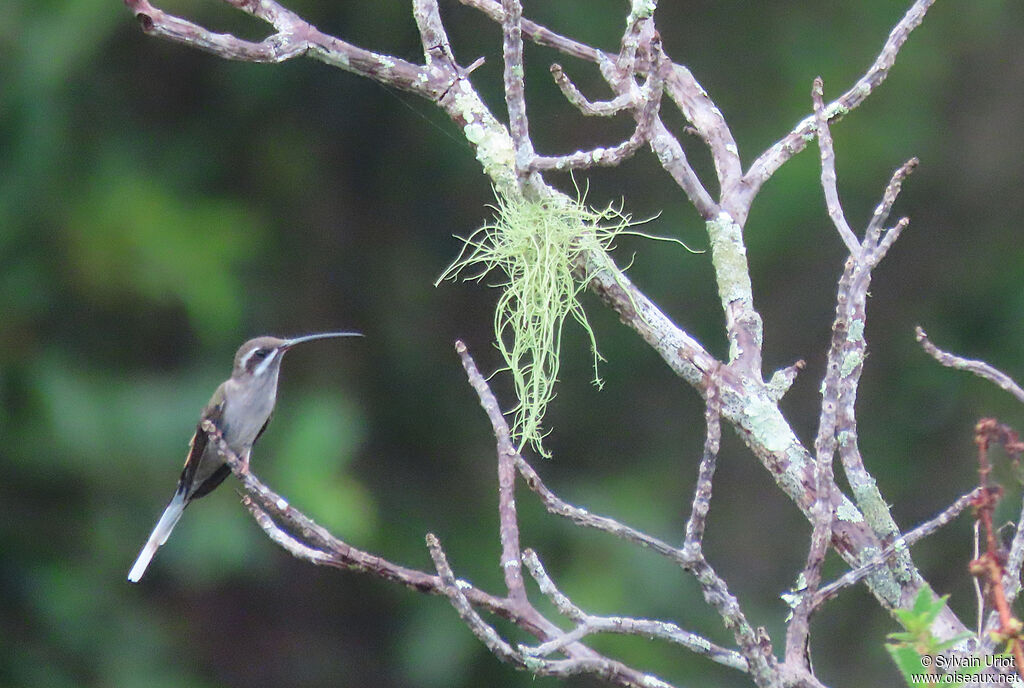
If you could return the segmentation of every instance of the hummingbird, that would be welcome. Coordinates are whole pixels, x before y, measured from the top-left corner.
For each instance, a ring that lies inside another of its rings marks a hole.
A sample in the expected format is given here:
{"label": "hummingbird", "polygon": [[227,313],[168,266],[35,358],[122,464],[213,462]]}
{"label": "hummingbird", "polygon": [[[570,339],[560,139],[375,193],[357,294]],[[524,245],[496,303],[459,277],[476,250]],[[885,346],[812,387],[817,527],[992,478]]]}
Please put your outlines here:
{"label": "hummingbird", "polygon": [[224,481],[231,469],[210,441],[202,426],[205,421],[211,421],[220,432],[227,445],[242,461],[242,471],[247,473],[252,446],[267,428],[276,400],[279,372],[284,354],[295,345],[319,339],[360,336],[358,332],[327,332],[286,339],[267,336],[258,337],[245,342],[235,354],[231,377],[219,386],[201,413],[197,429],[190,442],[188,454],[174,494],[137,558],[128,575],[128,582],[139,582],[156,552],[166,541],[189,503],[208,494]]}

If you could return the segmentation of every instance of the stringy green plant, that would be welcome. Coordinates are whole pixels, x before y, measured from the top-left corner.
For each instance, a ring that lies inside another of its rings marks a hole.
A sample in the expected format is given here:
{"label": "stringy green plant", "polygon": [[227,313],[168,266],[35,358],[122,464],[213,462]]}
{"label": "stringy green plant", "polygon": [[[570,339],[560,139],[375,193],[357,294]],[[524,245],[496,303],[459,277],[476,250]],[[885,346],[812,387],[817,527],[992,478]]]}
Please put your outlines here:
{"label": "stringy green plant", "polygon": [[566,318],[571,315],[582,327],[590,341],[596,386],[602,384],[598,371],[599,355],[595,334],[578,299],[592,275],[580,275],[575,266],[580,255],[593,250],[600,255],[611,249],[615,237],[624,233],[646,235],[628,229],[637,224],[612,204],[601,211],[585,206],[583,193],[577,201],[562,198],[534,200],[497,194],[494,219],[465,239],[463,249],[434,285],[446,279],[480,280],[498,270],[505,278],[495,286],[503,290],[494,312],[495,342],[513,379],[518,404],[513,410],[513,438],[520,448],[529,443],[545,458],[551,455],[541,444],[546,432],[541,425],[548,405],[553,398],[559,367],[562,331]]}

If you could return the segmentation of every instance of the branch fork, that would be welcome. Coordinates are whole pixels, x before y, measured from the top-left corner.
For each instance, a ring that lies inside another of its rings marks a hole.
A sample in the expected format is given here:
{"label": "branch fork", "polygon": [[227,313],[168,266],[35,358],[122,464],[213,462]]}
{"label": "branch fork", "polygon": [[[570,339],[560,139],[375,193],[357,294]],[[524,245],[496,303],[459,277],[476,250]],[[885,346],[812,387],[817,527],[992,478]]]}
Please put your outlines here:
{"label": "branch fork", "polygon": [[[521,0],[459,0],[500,24],[507,125],[494,116],[475,89],[470,76],[481,60],[464,69],[457,64],[435,0],[411,0],[423,48],[423,65],[365,50],[322,32],[274,0],[227,0],[231,5],[273,26],[273,33],[256,42],[214,32],[155,8],[148,0],[125,0],[145,31],[232,60],[275,62],[306,56],[425,98],[443,108],[472,144],[482,168],[500,193],[559,196],[544,178],[544,172],[617,165],[649,145],[661,165],[705,221],[730,349],[729,361],[718,361],[700,342],[672,320],[603,253],[585,253],[576,267],[589,278],[589,286],[705,400],[705,441],[681,546],[677,547],[620,522],[563,501],[514,448],[497,401],[462,342],[455,344],[468,378],[490,420],[496,441],[500,556],[505,592],[494,596],[456,577],[438,538],[429,533],[425,541],[436,571],[425,572],[395,564],[337,539],[247,473],[213,427],[204,428],[243,484],[245,505],[269,537],[294,555],[319,565],[360,570],[425,593],[445,596],[475,635],[498,657],[521,669],[552,677],[589,673],[621,686],[668,686],[664,681],[594,651],[583,640],[596,633],[632,633],[662,638],[748,674],[760,686],[820,686],[805,655],[813,611],[845,587],[864,580],[884,608],[908,606],[924,582],[909,556],[909,546],[955,519],[977,494],[964,495],[931,521],[901,535],[857,447],[855,400],[866,355],[866,300],[872,272],[908,225],[906,217],[885,228],[903,182],[918,162],[911,158],[894,173],[861,239],[842,212],[830,126],[860,104],[885,80],[900,50],[935,0],[916,0],[891,32],[872,66],[836,100],[827,103],[820,78],[812,89],[812,112],[743,170],[739,148],[722,112],[687,67],[666,56],[655,24],[656,0],[633,0],[617,53],[605,52],[561,35],[524,17]],[[778,404],[802,367],[802,361],[776,372],[767,383],[762,379],[763,328],[746,259],[745,225],[752,203],[766,180],[816,137],[821,159],[821,182],[829,217],[849,256],[840,279],[817,433],[812,451],[796,437]],[[736,597],[705,557],[703,547],[723,420],[731,425],[812,525],[811,538],[781,662],[773,653],[770,637],[750,623]],[[670,622],[588,614],[558,590],[536,553],[521,546],[515,498],[518,477],[555,515],[616,536],[668,559],[698,581],[705,599],[732,633],[736,649],[720,647]],[[531,140],[524,88],[524,44],[527,40],[596,66],[612,92],[607,101],[588,101],[559,65],[552,65],[553,78],[568,102],[588,117],[630,113],[636,124],[630,137],[612,146],[558,156],[538,155]],[[708,147],[715,178],[703,181],[694,170],[679,139],[663,122],[661,107],[676,106],[697,143]],[[1024,390],[989,365],[940,352],[920,330],[919,341],[941,363],[983,375],[1024,401]],[[1001,582],[1010,601],[1019,593],[1024,549],[1024,530],[1018,527]],[[523,568],[573,627],[568,632],[539,613],[529,600]],[[533,646],[508,643],[483,617],[484,610],[507,619],[537,638]],[[822,586],[821,566],[830,546],[848,561],[850,572]],[[938,637],[958,636],[965,627],[947,608],[939,619]],[[833,468],[838,454],[851,497],[839,490]]]}

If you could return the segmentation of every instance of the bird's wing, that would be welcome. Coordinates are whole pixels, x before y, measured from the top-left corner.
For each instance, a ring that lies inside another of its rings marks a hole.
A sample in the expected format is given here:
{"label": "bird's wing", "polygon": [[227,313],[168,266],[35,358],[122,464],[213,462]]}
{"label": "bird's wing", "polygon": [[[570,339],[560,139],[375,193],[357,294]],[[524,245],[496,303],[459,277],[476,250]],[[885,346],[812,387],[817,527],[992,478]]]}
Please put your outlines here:
{"label": "bird's wing", "polygon": [[209,438],[201,423],[206,420],[212,421],[216,427],[220,428],[224,410],[224,396],[221,389],[218,389],[210,403],[203,410],[200,421],[189,445],[189,451],[178,484],[177,493],[184,494],[187,501],[207,494],[225,479],[230,470],[225,463],[212,472],[208,470],[200,470],[200,465],[212,458],[207,453]]}

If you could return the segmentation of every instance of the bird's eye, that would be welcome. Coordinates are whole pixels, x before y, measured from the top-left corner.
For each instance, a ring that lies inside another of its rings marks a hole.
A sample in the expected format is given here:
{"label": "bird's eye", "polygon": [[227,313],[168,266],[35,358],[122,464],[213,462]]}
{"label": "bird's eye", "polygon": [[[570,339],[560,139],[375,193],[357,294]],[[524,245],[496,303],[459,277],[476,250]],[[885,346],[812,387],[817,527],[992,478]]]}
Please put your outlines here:
{"label": "bird's eye", "polygon": [[257,360],[262,360],[266,358],[269,354],[271,350],[267,348],[260,348],[253,352],[252,357]]}

